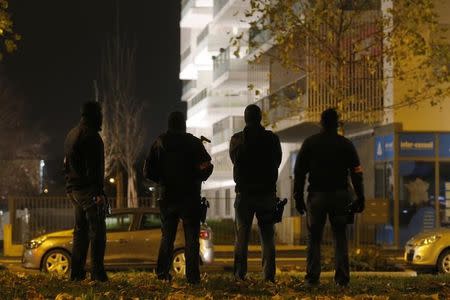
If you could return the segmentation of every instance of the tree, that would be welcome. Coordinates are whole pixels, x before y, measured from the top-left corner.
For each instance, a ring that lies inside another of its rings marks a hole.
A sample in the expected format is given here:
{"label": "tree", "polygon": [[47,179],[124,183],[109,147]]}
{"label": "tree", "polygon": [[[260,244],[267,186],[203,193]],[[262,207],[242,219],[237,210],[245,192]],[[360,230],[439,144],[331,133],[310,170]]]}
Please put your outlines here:
{"label": "tree", "polygon": [[[270,43],[273,47],[268,51],[255,50],[251,57],[252,63],[257,64],[266,59],[279,62],[281,66],[305,79],[291,86],[291,95],[286,101],[286,90],[281,93],[281,97],[271,96],[271,107],[286,106],[292,111],[293,106],[305,112],[309,120],[318,120],[319,114],[325,107],[334,106],[339,110],[344,120],[377,122],[386,109],[415,105],[426,100],[432,105],[437,105],[450,96],[450,47],[444,31],[439,24],[432,0],[397,0],[393,1],[367,0],[285,0],[281,1],[265,0],[250,0],[250,8],[246,13],[251,27],[249,43],[249,49],[260,49],[261,44]],[[408,86],[401,97],[396,99],[395,103],[387,103],[382,99],[385,88],[393,79]],[[243,39],[242,35],[233,40],[233,45],[240,47]],[[261,33],[265,33],[266,39],[261,39]],[[307,89],[309,98],[303,97]],[[256,94],[262,93],[257,89]]]}
{"label": "tree", "polygon": [[[102,132],[105,143],[105,161],[106,173],[110,174],[115,170],[119,170],[123,169],[127,174],[128,179],[127,184],[127,201],[128,207],[138,207],[136,162],[144,146],[143,123],[143,107],[142,103],[136,96],[136,44],[128,41],[118,36],[107,43],[107,44],[101,71],[101,76],[100,97],[102,104],[104,116],[104,123]],[[119,181],[121,177],[120,171],[119,172]],[[118,186],[121,182],[117,182]]]}
{"label": "tree", "polygon": [[0,69],[0,197],[13,194],[16,195],[28,195],[40,193],[41,176],[40,171],[41,150],[46,140],[35,126],[32,127],[26,124],[25,99],[17,90]]}
{"label": "tree", "polygon": [[17,48],[17,42],[21,39],[20,35],[14,33],[13,28],[13,24],[10,13],[8,11],[8,0],[0,0],[0,59],[2,61],[4,53],[10,53],[14,52]]}

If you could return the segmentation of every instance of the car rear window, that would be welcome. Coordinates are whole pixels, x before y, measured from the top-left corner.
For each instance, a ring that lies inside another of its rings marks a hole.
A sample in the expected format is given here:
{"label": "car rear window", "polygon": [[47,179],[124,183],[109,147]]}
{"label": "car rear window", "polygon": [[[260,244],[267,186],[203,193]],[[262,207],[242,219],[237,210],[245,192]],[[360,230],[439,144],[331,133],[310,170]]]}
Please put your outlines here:
{"label": "car rear window", "polygon": [[161,226],[161,221],[160,216],[159,214],[151,213],[146,213],[142,216],[140,229],[144,230],[160,228]]}
{"label": "car rear window", "polygon": [[127,213],[123,214],[117,214],[110,216],[109,215],[106,219],[106,227],[107,231],[111,232],[112,231],[128,231],[133,221],[133,214]]}

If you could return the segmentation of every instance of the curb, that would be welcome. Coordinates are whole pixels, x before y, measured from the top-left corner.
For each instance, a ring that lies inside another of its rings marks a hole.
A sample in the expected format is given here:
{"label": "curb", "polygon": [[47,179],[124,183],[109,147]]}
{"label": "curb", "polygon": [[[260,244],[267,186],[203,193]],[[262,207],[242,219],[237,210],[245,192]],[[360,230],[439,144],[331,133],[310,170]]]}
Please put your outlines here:
{"label": "curb", "polygon": [[[371,271],[365,271],[367,272],[360,271],[356,271],[350,272],[350,277],[395,277],[402,278],[417,277],[417,272],[412,270],[407,270],[403,271],[385,272]],[[302,271],[289,271],[285,272],[281,271],[281,273],[287,274],[298,275],[306,275],[306,272]],[[325,272],[321,272],[321,277],[334,277],[334,272],[332,271],[329,271]]]}
{"label": "curb", "polygon": [[[302,251],[306,250],[306,246],[298,245],[276,245],[276,250],[279,251]],[[217,252],[233,252],[234,250],[234,245],[214,245],[214,251]],[[259,245],[249,245],[248,248],[249,251],[261,251],[261,246]]]}

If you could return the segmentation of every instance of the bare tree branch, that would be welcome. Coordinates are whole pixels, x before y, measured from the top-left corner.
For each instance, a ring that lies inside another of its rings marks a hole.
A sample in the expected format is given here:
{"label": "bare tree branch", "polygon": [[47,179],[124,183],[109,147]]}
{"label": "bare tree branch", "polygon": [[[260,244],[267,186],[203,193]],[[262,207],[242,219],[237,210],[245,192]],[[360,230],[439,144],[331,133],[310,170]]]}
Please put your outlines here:
{"label": "bare tree branch", "polygon": [[117,37],[108,41],[102,65],[101,98],[104,114],[104,124],[102,132],[105,143],[105,169],[109,175],[116,167],[121,167],[127,172],[128,178],[127,198],[129,207],[134,207],[138,206],[137,199],[136,162],[144,146],[143,121],[143,103],[135,96],[136,80],[135,76],[136,70],[136,43]]}

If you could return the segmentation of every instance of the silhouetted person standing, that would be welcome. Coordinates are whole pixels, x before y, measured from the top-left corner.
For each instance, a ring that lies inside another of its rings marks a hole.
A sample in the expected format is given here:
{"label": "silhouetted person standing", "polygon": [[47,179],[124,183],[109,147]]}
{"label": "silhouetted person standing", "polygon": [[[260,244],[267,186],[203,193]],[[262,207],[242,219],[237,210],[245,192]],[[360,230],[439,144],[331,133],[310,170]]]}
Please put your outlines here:
{"label": "silhouetted person standing", "polygon": [[[349,211],[360,212],[364,211],[364,201],[363,178],[362,170],[356,150],[351,141],[337,133],[339,118],[335,109],[327,109],[322,113],[321,118],[322,131],[306,139],[303,144],[296,160],[295,169],[294,197],[296,202],[296,207],[300,214],[307,214],[308,243],[307,258],[307,271],[306,280],[308,284],[315,285],[319,283],[321,268],[320,255],[320,246],[327,215],[330,221],[333,233],[335,245],[335,283],[341,286],[346,286],[349,281],[349,272],[348,249],[346,233],[346,228],[348,221]],[[353,202],[349,189],[349,174],[358,200]],[[309,183],[307,203],[304,202],[304,192],[305,178],[307,174]]]}
{"label": "silhouetted person standing", "polygon": [[256,214],[262,245],[262,262],[264,279],[273,282],[275,278],[275,264],[274,215],[276,207],[276,184],[278,177],[278,170],[282,156],[281,147],[278,137],[270,131],[266,130],[261,124],[261,109],[255,105],[248,105],[245,110],[244,116],[246,125],[243,131],[237,133],[231,138],[229,150],[231,159],[234,166],[233,171],[234,180],[236,184],[235,217],[235,230],[236,236],[234,256],[234,277],[239,280],[244,280],[247,272],[247,263],[248,245],[253,219]]}
{"label": "silhouetted person standing", "polygon": [[91,279],[105,282],[108,278],[104,269],[104,257],[106,242],[105,209],[104,210],[105,200],[103,188],[104,176],[104,146],[100,134],[102,123],[102,114],[100,105],[96,102],[86,102],[82,108],[82,115],[80,123],[69,132],[66,138],[64,148],[65,154],[64,165],[66,181],[66,191],[74,206],[75,214],[75,224],[73,236],[73,244],[70,279],[76,281],[86,279],[85,265],[89,244],[91,245],[91,262],[92,266]]}
{"label": "silhouetted person standing", "polygon": [[160,136],[153,144],[145,162],[144,171],[145,177],[159,184],[162,191],[162,197],[160,201],[160,206],[162,226],[162,235],[157,264],[157,277],[162,280],[171,280],[170,271],[173,257],[174,245],[179,220],[183,220],[185,238],[186,276],[188,282],[194,284],[199,283],[200,279],[199,262],[199,241],[201,209],[201,183],[211,175],[213,168],[210,156],[199,139],[186,132],[185,116],[180,112],[172,112],[168,120],[168,131]]}

